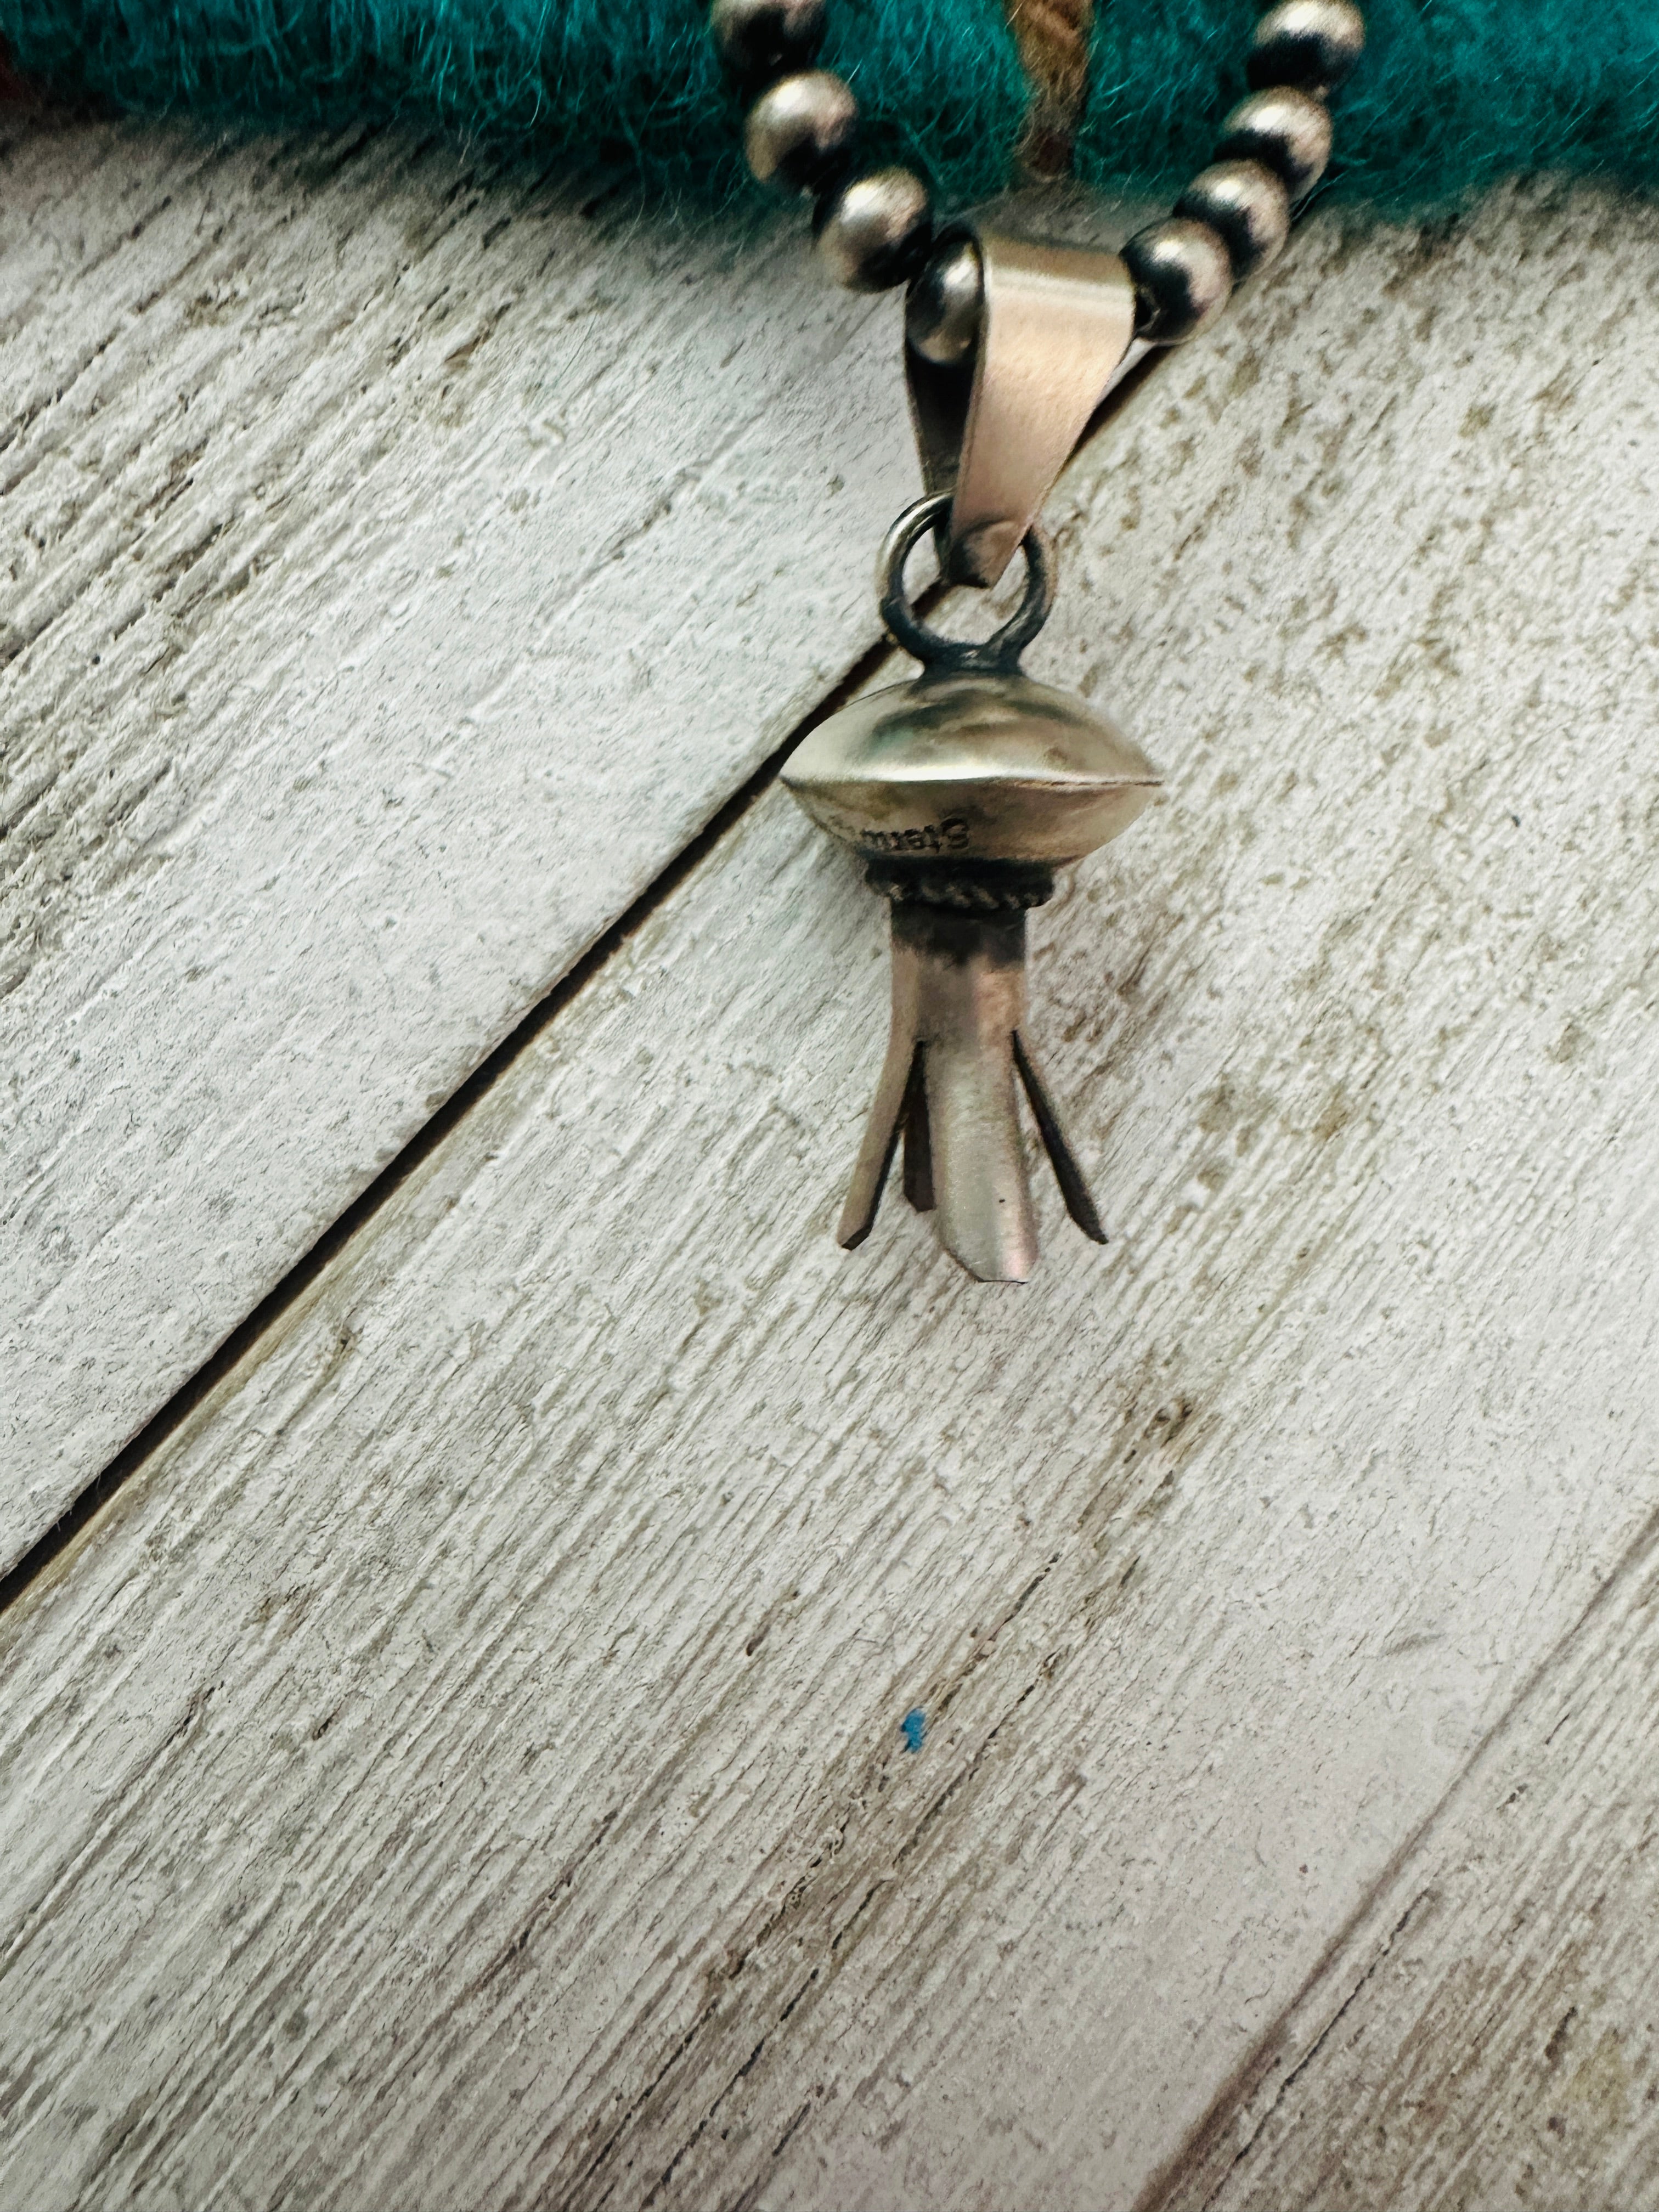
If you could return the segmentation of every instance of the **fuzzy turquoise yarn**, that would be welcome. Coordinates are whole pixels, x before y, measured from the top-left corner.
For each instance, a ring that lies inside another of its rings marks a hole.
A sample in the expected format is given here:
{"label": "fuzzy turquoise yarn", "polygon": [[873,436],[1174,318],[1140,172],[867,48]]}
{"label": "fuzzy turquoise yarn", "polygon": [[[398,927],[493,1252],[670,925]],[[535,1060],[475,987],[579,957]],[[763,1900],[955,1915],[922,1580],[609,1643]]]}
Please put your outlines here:
{"label": "fuzzy turquoise yarn", "polygon": [[[1364,0],[1369,47],[1359,70],[1334,103],[1338,122],[1334,188],[1396,215],[1459,202],[1507,175],[1542,171],[1598,176],[1636,190],[1659,186],[1659,0]],[[1245,90],[1243,56],[1255,9],[1236,0],[1109,0],[1100,8],[1076,167],[1085,182],[1166,189],[1209,160],[1216,121]]]}
{"label": "fuzzy turquoise yarn", "polygon": [[[741,112],[725,82],[707,27],[707,0],[0,0],[0,35],[19,69],[69,95],[95,94],[131,112],[189,112],[211,121],[338,128],[365,118],[435,122],[490,151],[621,161],[654,193],[707,206],[751,190],[740,159]],[[979,198],[1000,188],[1030,95],[996,0],[854,0],[836,9],[825,60],[854,84],[876,148],[923,168],[950,201]]]}
{"label": "fuzzy turquoise yarn", "polygon": [[[723,83],[706,32],[704,0],[0,0],[0,36],[20,67],[64,91],[145,113],[187,111],[213,121],[336,126],[362,118],[435,123],[500,152],[620,161],[656,193],[709,205],[743,191],[736,106]],[[1340,97],[1337,190],[1401,213],[1458,199],[1516,170],[1593,173],[1637,189],[1659,185],[1659,0],[1368,0],[1370,45],[1359,73]],[[999,0],[832,0],[829,64],[851,77],[879,149],[924,167],[946,205],[983,198],[1005,182],[1029,97]],[[1090,93],[1076,147],[1079,175],[1099,186],[1167,192],[1205,163],[1219,115],[1243,88],[1243,59],[1256,11],[1249,0],[1098,0]]]}

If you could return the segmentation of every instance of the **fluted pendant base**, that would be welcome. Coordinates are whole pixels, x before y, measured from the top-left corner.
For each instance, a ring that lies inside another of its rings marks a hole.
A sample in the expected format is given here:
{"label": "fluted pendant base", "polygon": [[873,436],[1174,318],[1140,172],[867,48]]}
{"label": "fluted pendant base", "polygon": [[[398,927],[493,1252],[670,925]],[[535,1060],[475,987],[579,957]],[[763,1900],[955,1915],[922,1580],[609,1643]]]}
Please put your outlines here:
{"label": "fluted pendant base", "polygon": [[1026,914],[967,915],[925,905],[896,904],[892,910],[892,1019],[888,1051],[838,1231],[839,1243],[850,1249],[868,1237],[902,1137],[904,1144],[903,1192],[917,1210],[933,1213],[939,1242],[971,1274],[982,1280],[1025,1281],[1039,1256],[1036,1224],[1018,1122],[1015,1082],[1022,1085],[1072,1218],[1094,1242],[1106,1242],[1097,1209],[1024,1038]]}

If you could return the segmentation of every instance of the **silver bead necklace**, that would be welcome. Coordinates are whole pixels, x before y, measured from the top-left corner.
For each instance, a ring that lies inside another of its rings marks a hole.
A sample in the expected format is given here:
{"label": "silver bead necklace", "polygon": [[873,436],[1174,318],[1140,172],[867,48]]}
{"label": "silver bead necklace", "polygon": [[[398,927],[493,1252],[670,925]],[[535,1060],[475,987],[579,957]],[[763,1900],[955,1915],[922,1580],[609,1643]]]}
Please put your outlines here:
{"label": "silver bead necklace", "polygon": [[[1158,774],[1132,739],[1081,702],[1024,676],[1018,658],[1047,620],[1055,586],[1054,553],[1038,513],[1106,392],[1152,348],[1190,338],[1219,315],[1234,288],[1285,247],[1294,209],[1324,173],[1333,140],[1327,100],[1361,57],[1364,20],[1352,0],[1280,0],[1260,19],[1248,59],[1249,94],[1224,119],[1215,159],[1182,194],[1170,216],[1139,232],[1116,255],[1000,236],[969,221],[936,226],[927,185],[908,168],[860,165],[858,105],[843,78],[814,66],[824,38],[824,0],[712,0],[711,28],[729,71],[750,97],[744,149],[756,178],[813,198],[816,250],[836,282],[860,292],[907,285],[905,370],[927,495],[897,518],[879,553],[877,591],[888,631],[924,667],[921,678],[862,698],[814,730],[785,764],[782,780],[811,817],[865,858],[867,880],[891,902],[892,1012],[888,1050],[837,1234],[848,1249],[867,1237],[901,1143],[902,1189],[957,1261],[981,1280],[1024,1280],[1036,1265],[1038,1243],[1018,1125],[1017,1090],[1023,1091],[1071,1218],[1095,1242],[1107,1237],[1024,1032],[1026,914],[1052,896],[1056,868],[1071,866],[1127,827],[1158,789]],[[983,589],[1023,552],[1026,589],[1015,615],[982,644],[949,640],[920,618],[903,583],[908,555],[930,535],[945,577]]]}

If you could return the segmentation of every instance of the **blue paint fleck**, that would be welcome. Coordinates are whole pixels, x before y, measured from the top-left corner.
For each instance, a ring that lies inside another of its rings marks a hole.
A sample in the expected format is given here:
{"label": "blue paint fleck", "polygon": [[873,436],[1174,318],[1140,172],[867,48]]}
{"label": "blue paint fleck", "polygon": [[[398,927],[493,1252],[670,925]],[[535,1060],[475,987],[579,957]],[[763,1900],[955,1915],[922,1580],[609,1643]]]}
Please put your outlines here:
{"label": "blue paint fleck", "polygon": [[908,1752],[917,1753],[923,1746],[927,1730],[927,1718],[922,1708],[917,1707],[910,1710],[904,1717],[900,1725]]}

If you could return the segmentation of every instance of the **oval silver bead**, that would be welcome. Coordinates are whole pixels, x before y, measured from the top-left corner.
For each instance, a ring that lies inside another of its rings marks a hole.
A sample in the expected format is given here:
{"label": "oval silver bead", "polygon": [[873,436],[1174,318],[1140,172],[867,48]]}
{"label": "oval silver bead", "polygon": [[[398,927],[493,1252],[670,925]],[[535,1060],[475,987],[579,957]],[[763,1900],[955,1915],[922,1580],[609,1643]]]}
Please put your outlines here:
{"label": "oval silver bead", "polygon": [[831,72],[814,70],[784,77],[760,96],[750,109],[744,128],[744,152],[750,170],[757,180],[799,191],[817,191],[850,159],[857,136],[858,106],[844,80]]}
{"label": "oval silver bead", "polygon": [[1288,83],[1322,98],[1345,80],[1362,56],[1365,41],[1364,17],[1352,0],[1280,0],[1259,21],[1247,65],[1247,79],[1253,89]]}
{"label": "oval silver bead", "polygon": [[937,251],[911,286],[906,309],[906,335],[910,349],[924,359],[940,367],[957,366],[972,357],[977,342],[983,303],[983,274],[979,253],[972,240],[964,237]]}
{"label": "oval silver bead", "polygon": [[1205,224],[1219,235],[1226,246],[1234,283],[1242,281],[1273,259],[1285,246],[1290,229],[1290,200],[1285,186],[1274,172],[1256,161],[1226,161],[1209,167],[1193,180],[1175,204],[1174,215]]}
{"label": "oval silver bead", "polygon": [[824,0],[713,0],[709,17],[710,29],[726,65],[741,82],[762,85],[781,75],[808,70],[823,46],[826,26]]}
{"label": "oval silver bead", "polygon": [[891,167],[858,175],[821,201],[815,224],[818,250],[836,282],[854,291],[878,291],[910,280],[925,257],[932,234],[931,198],[923,180],[904,168]]}
{"label": "oval silver bead", "polygon": [[1135,283],[1139,301],[1136,335],[1152,343],[1174,343],[1196,334],[1212,322],[1225,307],[1232,285],[1231,262],[1224,240],[1204,222],[1174,216],[1146,228],[1127,240],[1121,255]]}
{"label": "oval silver bead", "polygon": [[1328,111],[1322,101],[1293,86],[1279,86],[1250,94],[1232,109],[1224,120],[1217,150],[1218,160],[1258,161],[1279,176],[1292,202],[1303,198],[1322,176],[1332,149],[1333,128]]}

